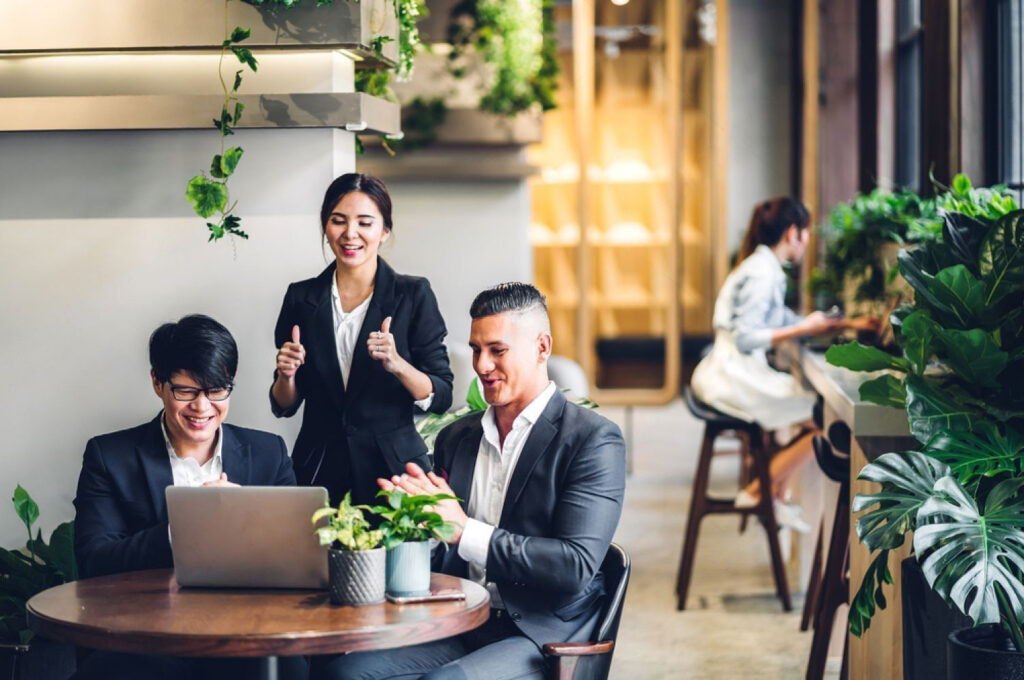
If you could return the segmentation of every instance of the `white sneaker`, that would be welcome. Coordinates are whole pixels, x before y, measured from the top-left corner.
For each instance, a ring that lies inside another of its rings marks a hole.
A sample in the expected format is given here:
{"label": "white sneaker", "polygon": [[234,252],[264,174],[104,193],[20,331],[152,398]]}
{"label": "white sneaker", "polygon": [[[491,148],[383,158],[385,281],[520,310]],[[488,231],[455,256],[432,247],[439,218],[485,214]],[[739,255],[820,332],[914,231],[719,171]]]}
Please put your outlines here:
{"label": "white sneaker", "polygon": [[737,494],[734,501],[734,506],[740,509],[753,508],[760,502],[759,498],[754,496],[748,492],[741,489]]}
{"label": "white sneaker", "polygon": [[775,517],[777,524],[782,527],[787,527],[799,533],[808,534],[811,530],[811,525],[802,517],[802,510],[799,505],[793,504],[788,504],[776,499],[773,504]]}

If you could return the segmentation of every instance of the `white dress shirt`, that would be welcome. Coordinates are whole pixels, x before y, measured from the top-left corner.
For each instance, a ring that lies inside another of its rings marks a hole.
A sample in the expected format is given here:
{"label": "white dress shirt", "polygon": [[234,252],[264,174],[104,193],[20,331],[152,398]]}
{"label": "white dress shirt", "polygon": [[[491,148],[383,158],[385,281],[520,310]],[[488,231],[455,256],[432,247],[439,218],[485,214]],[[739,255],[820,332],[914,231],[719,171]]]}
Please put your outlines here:
{"label": "white dress shirt", "polygon": [[495,586],[486,580],[486,565],[491,537],[500,520],[508,485],[522,451],[533,427],[556,391],[555,382],[550,383],[513,421],[512,427],[501,444],[493,407],[489,406],[482,417],[483,434],[477,455],[467,513],[469,517],[458,545],[458,555],[467,562],[469,578],[485,586],[491,595],[492,607],[503,608],[503,602]]}
{"label": "white dress shirt", "polygon": [[[364,323],[367,311],[373,296],[372,293],[354,309],[347,313],[343,311],[336,277],[332,277],[331,292],[336,347],[343,384],[347,387],[348,383],[359,333]],[[426,411],[432,402],[434,396],[432,391],[426,398],[414,402],[421,410]]]}

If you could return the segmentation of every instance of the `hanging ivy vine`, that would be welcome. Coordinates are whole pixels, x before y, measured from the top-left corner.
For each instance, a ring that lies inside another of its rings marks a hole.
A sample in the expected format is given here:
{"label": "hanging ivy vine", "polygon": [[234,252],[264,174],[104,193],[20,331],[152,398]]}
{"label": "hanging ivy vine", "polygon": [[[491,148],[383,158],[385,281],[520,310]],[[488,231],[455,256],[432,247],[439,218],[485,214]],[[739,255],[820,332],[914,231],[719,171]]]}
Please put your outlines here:
{"label": "hanging ivy vine", "polygon": [[[239,27],[229,30],[228,14],[229,0],[224,0],[224,34],[218,68],[224,98],[219,116],[212,121],[220,136],[220,150],[212,159],[208,172],[201,172],[190,179],[186,188],[186,197],[196,214],[204,219],[209,232],[208,241],[216,241],[229,234],[246,240],[248,236],[241,228],[241,218],[234,212],[238,202],[231,202],[228,183],[245,151],[239,146],[226,147],[226,137],[233,135],[245,107],[236,96],[246,67],[256,73],[259,64],[251,50],[240,44],[251,36],[251,29]],[[390,88],[392,73],[403,80],[411,75],[415,53],[421,47],[416,22],[425,12],[424,0],[395,0],[395,10],[399,25],[399,59],[394,69],[357,69],[355,90],[395,100]],[[276,9],[289,9],[299,5],[303,0],[241,0],[251,5]],[[225,59],[233,56],[243,68],[235,70],[230,88],[225,77]],[[378,57],[382,56],[384,46],[391,38],[384,36],[374,36],[370,44]],[[329,6],[333,0],[316,0],[316,7]]]}

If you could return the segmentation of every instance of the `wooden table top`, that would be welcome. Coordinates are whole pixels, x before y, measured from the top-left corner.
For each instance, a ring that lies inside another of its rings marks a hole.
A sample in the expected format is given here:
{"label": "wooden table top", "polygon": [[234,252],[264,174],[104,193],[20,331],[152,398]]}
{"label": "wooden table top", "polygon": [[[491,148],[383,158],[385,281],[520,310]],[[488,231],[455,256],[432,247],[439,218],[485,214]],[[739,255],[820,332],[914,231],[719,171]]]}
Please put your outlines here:
{"label": "wooden table top", "polygon": [[218,589],[180,588],[171,569],[132,572],[71,582],[39,593],[27,602],[29,626],[42,636],[90,648],[133,653],[212,657],[240,657],[325,654],[400,647],[454,636],[482,625],[489,617],[489,597],[485,589],[471,581],[432,573],[431,588],[459,588],[466,593],[465,601],[397,605],[389,603],[356,607],[330,605],[328,592],[316,590]]}

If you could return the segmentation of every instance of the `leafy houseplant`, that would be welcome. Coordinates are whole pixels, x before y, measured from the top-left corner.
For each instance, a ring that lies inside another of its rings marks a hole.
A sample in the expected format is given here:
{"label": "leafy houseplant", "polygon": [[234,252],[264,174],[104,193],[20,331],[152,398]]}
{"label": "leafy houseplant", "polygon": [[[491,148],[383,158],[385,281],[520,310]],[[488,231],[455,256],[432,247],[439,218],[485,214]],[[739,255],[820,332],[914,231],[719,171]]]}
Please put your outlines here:
{"label": "leafy houseplant", "polygon": [[311,519],[314,526],[324,518],[328,520],[327,524],[314,529],[322,546],[331,546],[328,552],[329,578],[331,600],[334,604],[357,606],[383,602],[385,595],[385,549],[381,546],[383,531],[379,529],[372,529],[363,514],[367,506],[352,506],[351,493],[347,493],[337,508],[326,506],[317,510]]}
{"label": "leafy houseplant", "polygon": [[1024,652],[1021,625],[1024,620],[1024,318],[1024,212],[1003,192],[973,188],[961,174],[947,193],[936,200],[944,219],[941,237],[899,252],[899,269],[914,291],[914,303],[895,310],[891,318],[903,356],[895,357],[856,343],[833,347],[825,356],[831,364],[862,371],[888,370],[860,387],[862,400],[906,409],[911,431],[921,450],[885,454],[864,468],[859,477],[882,485],[878,493],[857,495],[852,510],[862,513],[857,524],[858,537],[875,555],[850,608],[850,629],[858,636],[867,628],[876,609],[885,606],[883,585],[892,581],[887,565],[888,552],[904,544],[907,532],[914,531],[913,549],[928,583],[946,602],[967,614],[976,624],[999,623],[1016,650]]}
{"label": "leafy houseplant", "polygon": [[456,526],[442,519],[431,507],[443,501],[459,499],[447,494],[425,495],[410,495],[398,489],[381,491],[377,495],[386,498],[387,505],[373,507],[372,511],[382,517],[383,544],[387,551],[387,592],[396,595],[422,595],[429,592],[430,567],[430,538],[445,542],[454,536]]}

